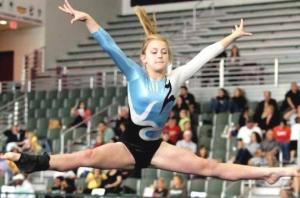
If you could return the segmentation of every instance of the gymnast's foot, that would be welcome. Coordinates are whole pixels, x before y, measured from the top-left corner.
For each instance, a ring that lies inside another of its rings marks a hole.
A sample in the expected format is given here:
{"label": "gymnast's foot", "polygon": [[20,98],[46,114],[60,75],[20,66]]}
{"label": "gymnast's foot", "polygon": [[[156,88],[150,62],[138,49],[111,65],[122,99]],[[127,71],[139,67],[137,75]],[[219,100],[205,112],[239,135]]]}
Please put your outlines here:
{"label": "gymnast's foot", "polygon": [[24,153],[19,154],[19,153],[8,152],[1,156],[0,157],[2,159],[13,161],[22,172],[29,173],[35,172],[37,171],[41,171],[49,169],[49,165],[50,157],[47,153],[45,153],[42,155],[31,155]]}

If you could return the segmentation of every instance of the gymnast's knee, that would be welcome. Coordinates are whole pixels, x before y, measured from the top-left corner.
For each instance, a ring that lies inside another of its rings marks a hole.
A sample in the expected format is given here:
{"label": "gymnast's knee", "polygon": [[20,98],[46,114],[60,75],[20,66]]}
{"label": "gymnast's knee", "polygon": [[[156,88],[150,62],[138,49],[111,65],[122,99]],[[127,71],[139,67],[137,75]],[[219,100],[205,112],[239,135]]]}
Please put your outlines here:
{"label": "gymnast's knee", "polygon": [[202,159],[197,163],[199,163],[199,167],[200,167],[197,172],[198,172],[199,175],[206,176],[216,176],[218,168],[220,164],[221,163],[216,160],[210,159]]}
{"label": "gymnast's knee", "polygon": [[82,150],[82,155],[80,156],[82,160],[88,163],[89,164],[93,161],[95,154],[95,149],[87,149],[83,151]]}

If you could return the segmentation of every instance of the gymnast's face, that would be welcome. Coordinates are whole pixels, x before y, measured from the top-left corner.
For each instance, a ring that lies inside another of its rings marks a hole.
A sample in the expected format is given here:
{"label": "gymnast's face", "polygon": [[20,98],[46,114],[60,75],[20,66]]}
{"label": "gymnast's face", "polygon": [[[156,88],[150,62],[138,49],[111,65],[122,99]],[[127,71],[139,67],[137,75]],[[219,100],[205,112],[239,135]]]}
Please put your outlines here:
{"label": "gymnast's face", "polygon": [[167,67],[169,64],[170,63],[169,54],[167,43],[161,40],[155,39],[156,40],[151,40],[146,48],[145,53],[141,55],[141,59],[143,64],[145,65],[147,70],[151,70],[155,72],[165,72]]}

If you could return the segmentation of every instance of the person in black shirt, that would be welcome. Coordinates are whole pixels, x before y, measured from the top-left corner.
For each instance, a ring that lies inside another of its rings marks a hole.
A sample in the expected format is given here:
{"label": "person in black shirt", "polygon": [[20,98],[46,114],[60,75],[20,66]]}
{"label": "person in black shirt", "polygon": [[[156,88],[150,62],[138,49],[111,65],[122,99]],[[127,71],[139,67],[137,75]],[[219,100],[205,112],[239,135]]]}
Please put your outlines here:
{"label": "person in black shirt", "polygon": [[211,109],[216,113],[228,112],[229,110],[229,103],[230,99],[227,90],[226,90],[222,88],[218,90],[218,95],[214,98],[211,101]]}
{"label": "person in black shirt", "polygon": [[266,113],[268,105],[272,105],[274,109],[274,113],[277,114],[278,112],[278,107],[277,103],[275,99],[271,98],[271,92],[269,91],[264,91],[264,100],[259,103],[256,108],[254,115],[254,120],[255,122],[259,122],[260,120],[265,118],[266,117]]}
{"label": "person in black shirt", "polygon": [[120,187],[122,183],[123,179],[123,177],[122,172],[116,169],[110,169],[106,174],[106,178],[103,182],[102,185],[105,189],[105,193],[119,193],[121,191],[121,187]]}
{"label": "person in black shirt", "polygon": [[296,110],[297,106],[300,105],[300,92],[298,86],[296,82],[292,82],[291,85],[291,89],[286,93],[284,102],[283,103],[281,107],[281,112],[285,112],[286,110],[290,110],[292,109]]}
{"label": "person in black shirt", "polygon": [[184,109],[184,110],[188,110],[189,108],[187,103],[185,103],[184,99],[182,97],[178,96],[177,98],[176,96],[175,104],[172,109],[173,112],[174,110],[175,115],[174,115],[178,120],[179,118],[179,112]]}
{"label": "person in black shirt", "polygon": [[276,126],[280,123],[280,117],[278,113],[276,112],[275,111],[275,107],[273,105],[269,105],[266,107],[265,116],[262,118],[258,119],[257,124],[258,122],[258,125],[261,129],[267,131],[265,130],[271,129]]}
{"label": "person in black shirt", "polygon": [[186,105],[191,104],[195,104],[195,99],[193,95],[194,94],[192,94],[188,92],[188,88],[187,87],[183,85],[183,86],[180,87],[180,95],[182,98],[184,103],[188,104]]}
{"label": "person in black shirt", "polygon": [[158,178],[155,183],[153,197],[167,197],[168,193],[168,189],[166,187],[166,183],[164,179],[165,178],[160,177],[162,178]]}
{"label": "person in black shirt", "polygon": [[25,138],[25,131],[21,129],[20,128],[18,125],[14,125],[11,129],[4,131],[4,135],[5,135],[7,139],[6,138],[5,149],[9,143],[14,143],[19,144],[23,142]]}
{"label": "person in black shirt", "polygon": [[246,108],[247,104],[247,100],[245,96],[244,91],[240,88],[236,88],[234,92],[233,98],[232,96],[229,106],[229,108],[231,113],[241,112]]}
{"label": "person in black shirt", "polygon": [[[119,113],[118,117],[115,121],[115,124],[114,131],[116,135],[116,136],[120,137],[125,131],[128,125],[129,119],[129,108],[127,106],[123,106],[125,107],[122,107]],[[124,128],[125,126],[125,130]]]}

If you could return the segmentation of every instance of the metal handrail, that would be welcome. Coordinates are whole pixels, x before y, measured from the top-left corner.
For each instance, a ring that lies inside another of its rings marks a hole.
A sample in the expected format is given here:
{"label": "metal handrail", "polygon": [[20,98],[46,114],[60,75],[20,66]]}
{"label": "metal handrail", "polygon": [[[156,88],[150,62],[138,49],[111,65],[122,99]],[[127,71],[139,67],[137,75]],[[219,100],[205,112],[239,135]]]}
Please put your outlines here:
{"label": "metal handrail", "polygon": [[[267,80],[265,84],[270,84],[271,76],[273,76],[272,82],[277,85],[285,81],[286,76],[290,74],[296,74],[300,72],[295,68],[289,68],[282,65],[283,60],[298,60],[299,58],[294,55],[287,56],[279,56],[275,58],[271,56],[258,56],[238,57],[238,63],[231,63],[231,57],[225,58],[222,64],[220,64],[222,59],[216,58],[209,62],[197,73],[189,80],[194,80],[198,78],[207,77],[211,77],[215,78],[215,81],[233,80],[234,79],[239,80],[255,74],[255,69],[264,69],[258,72],[257,76],[263,77]],[[57,79],[53,77],[43,79],[43,81],[39,80],[34,81],[30,84],[33,86],[32,90],[40,90],[34,85],[45,85],[41,88],[47,90],[56,89],[61,90],[61,88],[70,88],[68,89],[89,87],[91,88],[124,85],[124,79],[121,74],[121,73],[116,67],[110,70],[106,69],[101,75],[97,76],[93,74],[87,74],[82,75],[80,74],[68,76],[68,75],[61,79]],[[174,68],[184,64],[193,58],[192,56],[188,56],[178,55],[175,61]],[[246,73],[242,72],[248,69]],[[251,69],[254,73],[249,72]],[[219,85],[222,87],[227,85]],[[243,64],[243,67],[239,66]],[[244,82],[240,84],[245,84]],[[287,61],[288,64],[290,61]],[[224,68],[221,66],[224,65]]]}
{"label": "metal handrail", "polygon": [[[68,133],[72,132],[81,125],[87,121],[88,120],[85,120],[81,122],[76,125],[69,128],[65,130],[62,130],[60,135],[61,139],[60,137],[61,148],[59,149],[61,149],[61,153],[64,153],[64,146],[65,148],[64,141],[65,137]],[[101,109],[101,110],[97,112],[90,117],[88,121],[88,127],[87,132],[89,137],[91,131],[91,120],[94,118],[107,110],[112,106],[118,103],[115,102],[114,100],[114,102]],[[90,138],[88,137],[87,137],[88,140]]]}

